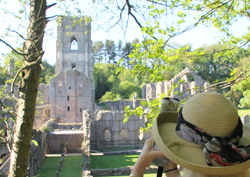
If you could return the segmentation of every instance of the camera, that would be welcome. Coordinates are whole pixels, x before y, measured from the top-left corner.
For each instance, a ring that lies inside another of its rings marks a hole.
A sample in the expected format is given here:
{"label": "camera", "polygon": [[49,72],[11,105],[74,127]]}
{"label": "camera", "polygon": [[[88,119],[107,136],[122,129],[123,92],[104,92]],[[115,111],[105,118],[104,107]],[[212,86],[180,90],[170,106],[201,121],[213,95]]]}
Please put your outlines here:
{"label": "camera", "polygon": [[[164,166],[168,161],[169,160],[165,157],[158,157],[156,158],[151,162],[155,165],[158,166]],[[156,144],[155,143],[154,138],[152,141],[152,146],[154,150],[159,151],[160,151],[160,150]]]}

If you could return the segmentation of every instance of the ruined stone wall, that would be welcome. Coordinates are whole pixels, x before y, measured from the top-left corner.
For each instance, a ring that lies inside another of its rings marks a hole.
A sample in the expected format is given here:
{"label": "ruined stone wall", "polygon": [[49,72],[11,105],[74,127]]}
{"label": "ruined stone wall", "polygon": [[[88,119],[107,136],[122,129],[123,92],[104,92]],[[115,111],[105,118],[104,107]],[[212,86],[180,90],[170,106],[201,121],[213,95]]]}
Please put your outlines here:
{"label": "ruined stone wall", "polygon": [[123,123],[124,116],[125,112],[123,111],[117,111],[101,110],[95,113],[95,120],[91,121],[91,149],[114,148],[127,147],[140,148],[143,146],[144,142],[149,136],[148,134],[143,134],[139,127],[145,127],[145,121],[144,116],[140,117],[133,115],[130,117],[126,123]]}
{"label": "ruined stone wall", "polygon": [[77,130],[75,131],[82,130],[83,128],[83,123],[57,123],[56,120],[52,119],[51,119],[47,121],[40,127],[40,128],[41,131],[46,132],[50,132],[62,130],[65,131],[72,131]]}
{"label": "ruined stone wall", "polygon": [[45,158],[45,152],[43,148],[42,150],[42,148],[38,146],[39,147],[35,147],[31,149],[29,157],[29,168],[27,170],[27,176],[29,177],[33,177],[35,175],[42,164]]}
{"label": "ruined stone wall", "polygon": [[[207,88],[210,84],[204,80],[199,76],[187,68],[186,68],[169,81],[162,81],[155,83],[146,84],[146,85],[142,87],[142,98],[148,100],[153,99],[160,96],[163,93],[170,96],[170,97],[181,98],[181,99],[186,98],[194,94],[203,89]],[[174,84],[178,84],[176,88],[173,88]],[[185,81],[181,83],[178,82],[181,80]]]}
{"label": "ruined stone wall", "polygon": [[[45,142],[45,133],[41,132],[36,132],[38,131],[34,130],[32,132],[32,139],[36,141],[38,144],[38,146],[36,146],[31,140],[30,147],[29,153],[30,151],[29,158],[29,165],[27,171],[27,177],[33,177],[38,170],[42,164],[45,158],[45,151],[44,149],[45,145],[44,140]],[[10,154],[8,154],[3,158],[2,163],[0,166],[0,169],[1,177],[7,177],[10,165]]]}
{"label": "ruined stone wall", "polygon": [[65,147],[67,149],[67,153],[81,153],[82,151],[81,146],[82,148],[82,143],[84,138],[83,131],[58,131],[56,132],[51,132],[47,135],[46,139],[47,149],[47,153],[50,154],[55,154],[62,153]]}
{"label": "ruined stone wall", "polygon": [[45,141],[46,133],[44,132],[33,130],[32,133],[32,139],[36,141],[38,144],[38,146],[37,146],[31,141],[30,151],[29,158],[29,166],[27,170],[27,177],[31,177],[35,175],[42,164],[45,158]]}
{"label": "ruined stone wall", "polygon": [[82,122],[82,111],[86,109],[92,111],[93,109],[92,94],[91,90],[92,84],[91,80],[82,73],[76,70],[68,70],[64,72],[62,70],[58,75],[51,79],[50,84],[50,96],[51,118],[56,119],[58,123],[62,122],[63,123],[73,123]]}
{"label": "ruined stone wall", "polygon": [[47,121],[50,119],[50,98],[49,85],[43,84],[39,84],[38,89],[37,104],[36,109],[35,120],[34,118],[33,129],[34,129],[38,130],[40,127],[42,125]]}
{"label": "ruined stone wall", "polygon": [[89,112],[86,110],[84,110],[83,115],[83,130],[84,134],[83,151],[83,160],[82,173],[82,177],[88,177],[92,176],[89,174],[91,173],[90,170],[90,138],[91,134],[89,133],[91,132],[90,129],[91,128],[90,125],[91,118]]}
{"label": "ruined stone wall", "polygon": [[78,130],[82,130],[83,128],[83,124],[81,123],[58,123],[56,127],[56,129],[61,130],[73,130],[71,131]]}

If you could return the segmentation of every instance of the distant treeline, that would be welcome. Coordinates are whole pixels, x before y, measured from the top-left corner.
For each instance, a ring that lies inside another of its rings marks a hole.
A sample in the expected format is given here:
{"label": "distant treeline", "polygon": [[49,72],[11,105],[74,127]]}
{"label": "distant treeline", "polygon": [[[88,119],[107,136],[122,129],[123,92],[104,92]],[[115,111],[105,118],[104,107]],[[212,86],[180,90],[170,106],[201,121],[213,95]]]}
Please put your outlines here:
{"label": "distant treeline", "polygon": [[[115,41],[111,40],[105,40],[105,42],[101,41],[97,41],[93,42],[92,50],[93,54],[92,56],[93,62],[94,64],[98,62],[101,63],[113,63],[117,65],[119,64],[119,62],[125,66],[125,68],[130,68],[131,65],[129,55],[132,51],[135,48],[132,46],[136,44],[140,41],[137,39],[133,40],[132,43],[130,42],[123,43],[121,40],[118,40],[116,44]],[[123,60],[123,62],[121,62],[121,57]]]}
{"label": "distant treeline", "polygon": [[[135,70],[133,63],[129,57],[129,55],[133,49],[133,44],[140,42],[136,38],[132,43],[130,42],[123,44],[121,40],[116,43],[111,40],[93,42],[93,53],[92,57],[94,65],[93,71],[95,82],[95,98],[96,102],[100,102],[108,100],[131,99],[136,92],[139,97],[141,97],[141,89],[143,85],[151,82],[150,78],[151,74],[149,71],[141,75],[139,71],[134,72]],[[186,67],[193,71],[211,84],[217,82],[226,80],[232,75],[232,71],[236,68],[238,68],[237,72],[243,71],[247,68],[250,69],[250,48],[239,48],[233,52],[231,56],[221,54],[216,56],[217,51],[222,50],[222,46],[219,44],[215,44],[208,46],[204,46],[195,50],[203,51],[204,55],[197,57],[190,62],[185,60],[181,60],[173,64],[174,67],[167,69],[161,73],[161,80],[169,80]],[[3,57],[5,60],[4,65],[0,66],[1,71],[0,76],[0,85],[4,84],[9,79],[14,78],[10,71],[11,66],[9,61],[14,61],[12,68],[15,74],[22,64],[19,56],[13,51]],[[235,86],[233,96],[234,94],[233,100],[236,106],[249,107],[250,102],[248,98],[250,97],[250,79],[248,78]],[[46,60],[42,62],[44,69],[41,74],[40,82],[48,84],[51,77],[54,77],[54,65],[50,65]],[[190,46],[187,50],[192,50]]]}

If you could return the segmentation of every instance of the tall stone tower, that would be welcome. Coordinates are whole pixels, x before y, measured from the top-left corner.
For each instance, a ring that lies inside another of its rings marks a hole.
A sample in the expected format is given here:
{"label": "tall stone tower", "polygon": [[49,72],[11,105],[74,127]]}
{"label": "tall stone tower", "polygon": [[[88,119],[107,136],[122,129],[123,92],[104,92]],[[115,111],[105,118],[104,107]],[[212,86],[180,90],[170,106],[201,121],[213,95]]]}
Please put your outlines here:
{"label": "tall stone tower", "polygon": [[85,21],[80,24],[76,24],[72,26],[74,19],[70,18],[63,18],[61,22],[61,23],[58,24],[57,31],[57,58],[55,66],[55,74],[57,75],[60,71],[64,71],[72,69],[76,69],[81,72],[85,74],[88,77],[92,79],[93,77],[92,51],[91,30],[91,24],[85,24]]}
{"label": "tall stone tower", "polygon": [[79,24],[72,25],[75,19],[71,18],[65,18],[58,24],[57,35],[57,58],[55,66],[55,76],[50,81],[50,117],[53,119],[57,119],[57,122],[67,123],[71,123],[82,122],[82,112],[86,109],[93,113],[94,93],[93,66],[92,61],[92,52],[91,29],[91,24],[83,22]]}

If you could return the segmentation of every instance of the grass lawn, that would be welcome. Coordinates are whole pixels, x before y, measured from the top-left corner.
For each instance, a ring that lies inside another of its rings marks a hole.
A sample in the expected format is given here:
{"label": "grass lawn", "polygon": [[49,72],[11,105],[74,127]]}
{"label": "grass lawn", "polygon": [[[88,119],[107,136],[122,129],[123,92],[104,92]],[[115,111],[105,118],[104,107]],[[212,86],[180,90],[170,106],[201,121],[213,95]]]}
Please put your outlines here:
{"label": "grass lawn", "polygon": [[250,115],[250,109],[238,109],[239,116],[243,116],[247,114]]}
{"label": "grass lawn", "polygon": [[[133,147],[122,147],[122,148],[104,148],[104,149],[93,149],[93,150],[97,150],[97,151],[103,152],[103,151],[131,150],[131,149],[135,149]],[[92,149],[91,150],[92,150]]]}
{"label": "grass lawn", "polygon": [[[91,168],[96,169],[116,168],[123,167],[132,167],[138,158],[139,156],[139,154],[134,154],[130,155],[118,155],[100,156],[91,156],[91,159],[90,164]],[[153,174],[144,174],[144,177],[156,177],[157,174],[155,173],[151,173]],[[109,177],[128,177],[128,175],[123,175],[121,176],[106,176]]]}
{"label": "grass lawn", "polygon": [[[82,169],[81,162],[82,156],[68,156],[64,157],[63,167],[61,168],[60,177],[81,177],[82,175]],[[61,159],[61,157],[46,157],[44,161],[39,170],[41,170],[34,176],[37,177],[55,177],[55,171],[57,171],[57,166],[58,166]]]}
{"label": "grass lawn", "polygon": [[[158,175],[156,173],[153,173],[149,174],[144,174],[143,177],[156,177]],[[128,175],[123,175],[125,176],[104,176],[107,177],[128,177]],[[163,175],[162,174],[162,176],[163,176]]]}
{"label": "grass lawn", "polygon": [[117,155],[99,156],[91,156],[90,164],[91,168],[96,169],[116,168],[123,167],[132,167],[136,161],[139,156],[139,154],[133,154],[131,155]]}

